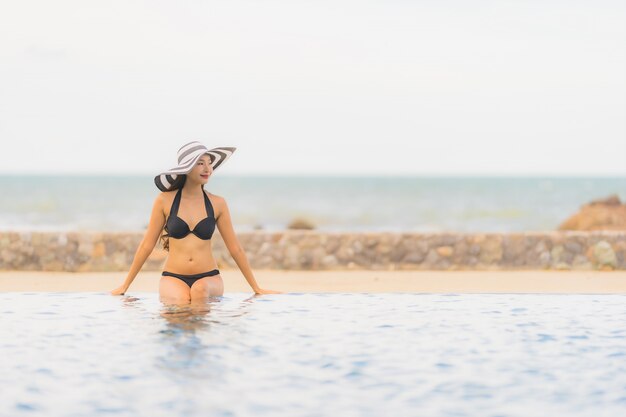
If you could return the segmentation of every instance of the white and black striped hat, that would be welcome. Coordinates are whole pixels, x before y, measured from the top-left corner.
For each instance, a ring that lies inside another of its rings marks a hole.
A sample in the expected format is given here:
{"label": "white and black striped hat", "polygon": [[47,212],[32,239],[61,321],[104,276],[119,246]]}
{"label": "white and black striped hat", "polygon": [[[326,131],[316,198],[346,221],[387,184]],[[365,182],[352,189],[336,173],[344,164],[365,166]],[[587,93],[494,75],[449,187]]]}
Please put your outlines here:
{"label": "white and black striped hat", "polygon": [[184,175],[191,171],[200,157],[205,154],[209,154],[211,165],[214,171],[233,154],[236,149],[235,147],[220,147],[209,149],[198,141],[193,141],[182,146],[178,151],[177,160],[178,158],[178,166],[170,169],[156,176],[154,179],[157,188],[162,191],[171,191],[180,188],[184,181]]}

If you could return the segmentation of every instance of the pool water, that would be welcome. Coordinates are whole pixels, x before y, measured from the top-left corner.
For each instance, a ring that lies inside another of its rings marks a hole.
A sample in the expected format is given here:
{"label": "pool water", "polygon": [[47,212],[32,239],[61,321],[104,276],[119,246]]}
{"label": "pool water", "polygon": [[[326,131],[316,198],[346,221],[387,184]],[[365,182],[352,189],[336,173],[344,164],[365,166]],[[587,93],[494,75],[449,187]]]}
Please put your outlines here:
{"label": "pool water", "polygon": [[231,292],[202,306],[176,308],[163,306],[155,293],[141,293],[117,298],[103,293],[1,293],[0,304],[0,416],[273,416],[612,416],[626,416],[626,295],[442,294],[284,294],[257,296]]}

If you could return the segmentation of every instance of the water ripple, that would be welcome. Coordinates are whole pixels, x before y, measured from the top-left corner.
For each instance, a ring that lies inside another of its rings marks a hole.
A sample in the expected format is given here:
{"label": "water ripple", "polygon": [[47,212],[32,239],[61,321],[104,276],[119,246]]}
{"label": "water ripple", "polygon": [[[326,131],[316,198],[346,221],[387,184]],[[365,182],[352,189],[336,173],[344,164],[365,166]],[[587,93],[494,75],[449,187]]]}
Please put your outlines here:
{"label": "water ripple", "polygon": [[626,322],[625,295],[399,294],[289,294],[259,297],[230,293],[199,308],[174,308],[161,306],[154,294],[140,294],[135,297],[116,297],[94,293],[0,293],[5,320],[0,321],[0,334],[12,336],[0,344],[0,357],[5,358],[0,375],[0,416],[42,413],[51,417],[70,415],[132,415],[239,416],[254,415],[283,416],[355,415],[366,416],[422,414],[436,416],[534,416],[557,415],[602,417],[626,414]]}

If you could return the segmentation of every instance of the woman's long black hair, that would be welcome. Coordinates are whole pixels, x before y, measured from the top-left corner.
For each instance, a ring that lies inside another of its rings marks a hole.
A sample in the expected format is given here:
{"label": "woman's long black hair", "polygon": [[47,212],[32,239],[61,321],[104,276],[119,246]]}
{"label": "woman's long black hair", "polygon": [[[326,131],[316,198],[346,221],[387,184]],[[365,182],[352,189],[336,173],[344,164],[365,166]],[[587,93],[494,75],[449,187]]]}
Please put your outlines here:
{"label": "woman's long black hair", "polygon": [[[162,248],[167,251],[169,251],[169,233],[167,229],[167,218],[165,224],[165,225],[160,238],[162,244]],[[187,175],[179,175],[175,181],[170,188],[171,191],[179,189],[183,187],[186,181]]]}

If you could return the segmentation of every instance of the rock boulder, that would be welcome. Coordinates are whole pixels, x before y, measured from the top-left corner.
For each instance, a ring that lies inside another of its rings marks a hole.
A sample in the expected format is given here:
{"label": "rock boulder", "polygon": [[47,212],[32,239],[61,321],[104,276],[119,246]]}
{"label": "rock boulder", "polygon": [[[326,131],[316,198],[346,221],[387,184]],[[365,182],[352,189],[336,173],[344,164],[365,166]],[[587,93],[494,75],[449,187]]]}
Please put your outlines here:
{"label": "rock boulder", "polygon": [[559,226],[558,230],[572,230],[585,231],[608,230],[617,230],[621,231],[626,230],[626,204],[622,204],[617,195],[612,195],[604,199],[595,200],[587,204],[582,206],[579,212],[570,217]]}

